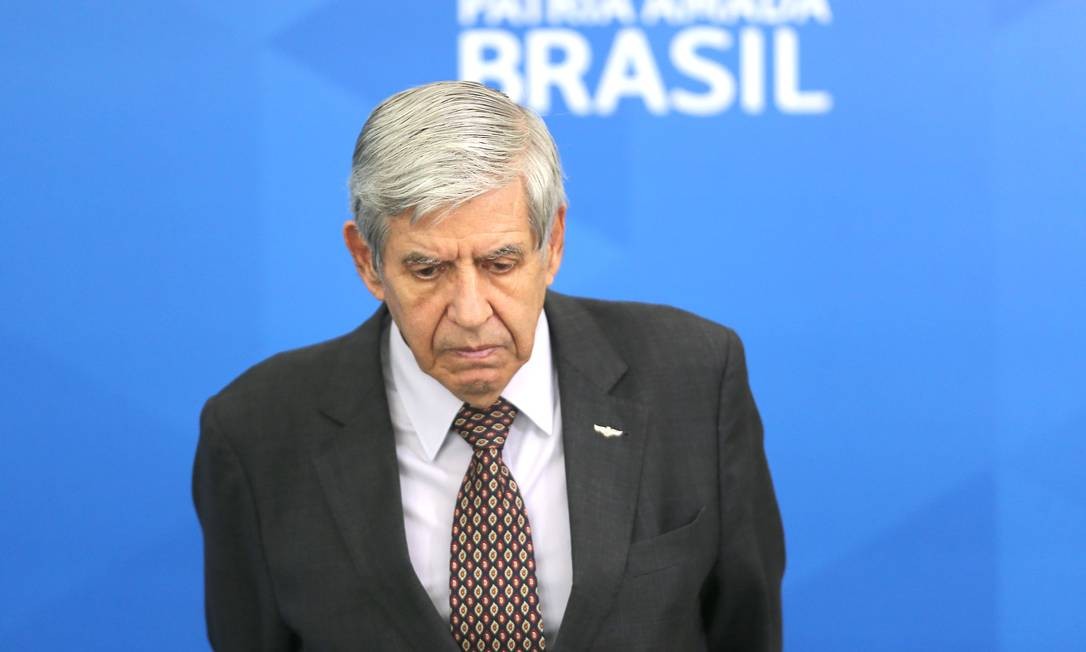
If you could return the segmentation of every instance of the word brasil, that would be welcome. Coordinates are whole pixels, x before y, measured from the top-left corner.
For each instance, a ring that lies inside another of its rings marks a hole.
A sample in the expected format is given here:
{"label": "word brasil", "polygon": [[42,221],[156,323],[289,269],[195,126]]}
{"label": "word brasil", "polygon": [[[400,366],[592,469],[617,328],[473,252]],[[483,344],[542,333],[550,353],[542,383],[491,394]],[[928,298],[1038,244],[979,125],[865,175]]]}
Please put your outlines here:
{"label": "word brasil", "polygon": [[746,114],[757,115],[771,107],[783,114],[824,114],[832,110],[833,98],[828,91],[800,88],[800,40],[797,25],[829,25],[833,18],[827,0],[644,0],[637,6],[630,0],[460,0],[458,4],[459,37],[458,50],[459,78],[495,85],[516,101],[527,104],[540,113],[548,113],[557,98],[572,115],[612,115],[624,100],[644,107],[649,114],[662,115],[672,112],[700,116],[717,115],[737,106]]}
{"label": "word brasil", "polygon": [[[677,73],[703,86],[705,90],[693,90],[680,86],[667,89],[647,38],[641,29],[627,28],[617,31],[592,94],[585,81],[593,59],[589,41],[577,31],[565,29],[535,29],[526,31],[523,42],[505,30],[478,29],[461,32],[459,43],[459,78],[495,85],[517,102],[526,104],[541,114],[551,110],[552,91],[556,91],[569,112],[578,115],[611,115],[623,99],[638,98],[650,114],[663,115],[670,111],[699,116],[715,115],[728,110],[737,100],[743,113],[761,114],[767,107],[767,38],[762,28],[746,27],[738,31],[738,77],[719,61],[704,55],[704,50],[727,51],[735,46],[735,39],[729,30],[701,25],[680,30],[670,41],[668,52],[671,66]],[[784,114],[822,114],[832,110],[832,95],[822,90],[800,90],[799,37],[791,27],[778,27],[772,31],[773,105]]]}

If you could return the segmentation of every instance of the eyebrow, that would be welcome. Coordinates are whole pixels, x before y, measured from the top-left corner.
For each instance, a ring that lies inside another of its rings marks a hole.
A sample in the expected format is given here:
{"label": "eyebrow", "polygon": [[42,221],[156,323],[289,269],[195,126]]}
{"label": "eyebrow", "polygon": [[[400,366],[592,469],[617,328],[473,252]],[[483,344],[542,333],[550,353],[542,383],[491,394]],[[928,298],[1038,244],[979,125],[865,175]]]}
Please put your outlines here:
{"label": "eyebrow", "polygon": [[[522,258],[524,254],[524,250],[520,245],[514,244],[506,244],[481,256],[476,258],[477,261],[492,261],[500,258],[507,257]],[[411,251],[402,258],[402,263],[406,266],[437,266],[447,262],[443,260],[417,251]]]}
{"label": "eyebrow", "polygon": [[403,257],[402,262],[405,266],[434,266],[442,264],[444,261],[434,257],[418,252],[410,252]]}
{"label": "eyebrow", "polygon": [[515,244],[507,244],[486,254],[477,260],[491,261],[504,257],[509,257],[522,258],[524,254],[522,247]]}

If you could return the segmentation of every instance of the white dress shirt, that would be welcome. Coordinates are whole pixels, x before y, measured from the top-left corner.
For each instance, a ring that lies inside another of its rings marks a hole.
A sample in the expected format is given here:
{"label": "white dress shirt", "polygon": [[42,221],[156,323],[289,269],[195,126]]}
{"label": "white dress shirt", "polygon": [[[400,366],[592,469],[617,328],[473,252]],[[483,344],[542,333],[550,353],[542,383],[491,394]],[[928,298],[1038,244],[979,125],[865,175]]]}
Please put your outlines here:
{"label": "white dress shirt", "polygon": [[[455,500],[473,453],[471,446],[449,429],[463,402],[419,368],[394,321],[389,330],[388,355],[384,363],[384,376],[395,439],[408,550],[412,566],[438,612],[447,619],[450,615],[449,590],[452,523]],[[553,365],[546,315],[540,312],[531,358],[517,371],[501,395],[519,409],[501,456],[519,485],[531,526],[544,635],[552,642],[562,621],[572,583],[571,544],[557,377]]]}

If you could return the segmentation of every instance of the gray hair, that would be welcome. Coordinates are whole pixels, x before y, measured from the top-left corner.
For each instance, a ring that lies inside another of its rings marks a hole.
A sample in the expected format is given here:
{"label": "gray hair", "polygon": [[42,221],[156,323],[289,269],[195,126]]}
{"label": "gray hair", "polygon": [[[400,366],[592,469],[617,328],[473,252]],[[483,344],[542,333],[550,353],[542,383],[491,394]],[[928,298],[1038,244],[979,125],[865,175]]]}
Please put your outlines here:
{"label": "gray hair", "polygon": [[389,219],[408,211],[412,223],[432,213],[440,216],[485,193],[521,179],[527,194],[530,224],[540,249],[547,243],[555,213],[567,203],[556,145],[542,120],[530,110],[511,101],[507,96],[473,81],[441,81],[409,89],[389,97],[370,114],[356,142],[348,184],[355,223],[372,252],[375,271],[381,275],[381,259],[389,228]]}

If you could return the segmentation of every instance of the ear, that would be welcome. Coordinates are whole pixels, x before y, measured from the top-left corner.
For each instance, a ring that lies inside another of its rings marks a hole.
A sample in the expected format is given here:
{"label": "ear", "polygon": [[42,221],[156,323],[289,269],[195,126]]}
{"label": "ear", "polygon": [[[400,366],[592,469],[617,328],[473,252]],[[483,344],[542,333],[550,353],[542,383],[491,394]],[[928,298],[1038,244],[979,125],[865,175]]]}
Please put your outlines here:
{"label": "ear", "polygon": [[548,250],[547,254],[547,285],[552,284],[560,266],[564,250],[564,241],[566,206],[562,205],[557,210],[551,227],[551,231],[547,246]]}
{"label": "ear", "polygon": [[354,263],[357,272],[372,295],[379,301],[384,301],[385,292],[381,278],[374,265],[372,251],[359,231],[353,220],[347,220],[343,226],[343,237]]}

